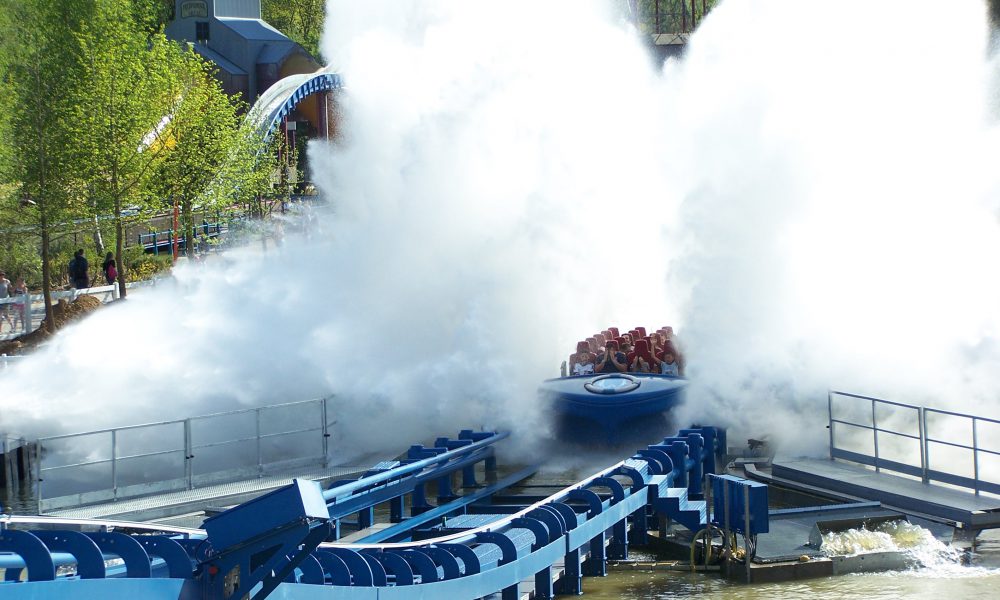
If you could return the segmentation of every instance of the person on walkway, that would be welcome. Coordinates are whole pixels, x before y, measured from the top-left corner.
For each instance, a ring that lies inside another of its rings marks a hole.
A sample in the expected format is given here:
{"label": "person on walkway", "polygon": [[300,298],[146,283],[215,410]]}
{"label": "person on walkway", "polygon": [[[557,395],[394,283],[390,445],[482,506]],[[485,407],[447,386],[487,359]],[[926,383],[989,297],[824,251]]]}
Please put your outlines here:
{"label": "person on walkway", "polygon": [[[0,270],[0,300],[2,300],[10,297],[13,287],[10,282],[6,277],[4,272]],[[6,321],[9,325],[12,331],[15,329],[9,313],[10,303],[4,303],[0,305],[0,331],[2,331],[3,321]]]}
{"label": "person on walkway", "polygon": [[29,302],[27,286],[23,277],[19,275],[10,293],[12,297],[17,298],[14,304],[13,323],[13,327],[16,329],[18,325],[26,329],[27,325],[25,309],[27,302]]}
{"label": "person on walkway", "polygon": [[112,252],[108,252],[102,266],[108,285],[113,285],[117,279],[117,272],[115,259]]}
{"label": "person on walkway", "polygon": [[78,249],[69,264],[69,275],[72,286],[77,289],[85,289],[89,287],[89,264],[84,255],[84,249]]}

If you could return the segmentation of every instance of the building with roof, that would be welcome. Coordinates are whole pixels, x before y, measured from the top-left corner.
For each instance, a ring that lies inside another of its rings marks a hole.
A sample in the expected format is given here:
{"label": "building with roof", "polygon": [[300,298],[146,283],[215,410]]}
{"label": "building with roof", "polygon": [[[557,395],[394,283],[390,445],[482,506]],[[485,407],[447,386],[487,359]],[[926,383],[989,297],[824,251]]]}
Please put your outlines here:
{"label": "building with roof", "polygon": [[218,66],[217,76],[228,94],[240,96],[250,105],[271,86],[285,76],[315,72],[321,68],[320,63],[300,46],[262,19],[260,0],[175,0],[173,14],[166,27],[166,34],[170,39],[191,42],[195,51]]}

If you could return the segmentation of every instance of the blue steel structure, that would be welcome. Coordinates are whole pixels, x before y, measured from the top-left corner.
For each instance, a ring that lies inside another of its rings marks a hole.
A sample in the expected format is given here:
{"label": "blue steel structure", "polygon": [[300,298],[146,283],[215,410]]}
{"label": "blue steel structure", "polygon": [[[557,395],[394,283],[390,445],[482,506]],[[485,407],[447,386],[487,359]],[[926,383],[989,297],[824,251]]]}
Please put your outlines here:
{"label": "blue steel structure", "polygon": [[270,140],[284,121],[305,98],[317,93],[342,89],[341,77],[327,68],[318,72],[310,74],[291,75],[280,80],[265,91],[255,103],[247,117],[247,122],[258,130],[266,140]]}
{"label": "blue steel structure", "polygon": [[[650,529],[670,518],[697,532],[707,524],[702,477],[715,472],[716,452],[726,447],[724,432],[708,427],[687,429],[544,498],[525,497],[525,503],[493,503],[488,495],[533,472],[531,467],[484,486],[475,478],[479,464],[489,480],[496,467],[494,445],[505,433],[463,431],[457,439],[439,438],[432,447],[412,446],[404,460],[383,464],[355,480],[337,482],[324,491],[315,482],[301,481],[206,519],[203,531],[141,524],[7,517],[0,520],[0,567],[7,571],[0,595],[6,599],[142,597],[172,599],[286,598],[303,599],[481,598],[497,592],[505,599],[518,598],[526,579],[537,598],[582,593],[582,577],[606,575],[607,559],[627,559],[630,543],[642,543]],[[372,527],[375,507],[388,503],[391,526],[377,531]],[[336,541],[349,527],[370,532],[356,544]],[[427,484],[436,484],[437,507],[427,502]],[[460,495],[452,487],[452,478],[460,476],[467,493]],[[27,581],[16,583],[27,567]]]}

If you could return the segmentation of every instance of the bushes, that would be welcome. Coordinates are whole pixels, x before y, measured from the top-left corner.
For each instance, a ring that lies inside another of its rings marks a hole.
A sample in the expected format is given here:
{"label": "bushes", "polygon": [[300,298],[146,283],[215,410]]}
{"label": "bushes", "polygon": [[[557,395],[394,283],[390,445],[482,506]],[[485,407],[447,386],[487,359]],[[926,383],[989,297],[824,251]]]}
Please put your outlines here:
{"label": "bushes", "polygon": [[127,248],[123,262],[126,264],[126,282],[132,282],[150,279],[162,273],[169,272],[172,266],[172,255],[168,253],[159,255],[147,254],[141,246]]}

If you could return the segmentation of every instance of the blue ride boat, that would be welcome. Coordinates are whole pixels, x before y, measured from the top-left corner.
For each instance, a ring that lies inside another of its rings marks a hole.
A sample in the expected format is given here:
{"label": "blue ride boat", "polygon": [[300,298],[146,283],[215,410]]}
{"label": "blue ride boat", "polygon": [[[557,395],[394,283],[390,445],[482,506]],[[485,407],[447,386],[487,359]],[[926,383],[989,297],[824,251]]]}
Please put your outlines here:
{"label": "blue ride boat", "polygon": [[[640,439],[670,426],[669,419],[672,409],[684,402],[688,381],[683,376],[641,372],[623,372],[597,373],[565,376],[565,368],[563,377],[545,380],[540,387],[540,393],[556,415],[559,431],[579,440],[579,433],[589,433],[585,438],[602,439],[611,444]],[[587,345],[619,344],[617,331],[613,329],[578,345],[578,352],[588,352]],[[641,356],[662,358],[662,351],[658,354],[648,351],[649,339],[641,328],[628,332],[637,338],[638,352]],[[667,342],[669,353],[678,354],[671,342]],[[636,353],[630,353],[626,361],[630,364]],[[574,362],[575,353],[569,362]]]}
{"label": "blue ride boat", "polygon": [[672,409],[684,402],[687,380],[680,377],[643,373],[612,373],[605,374],[574,376],[550,379],[543,382],[540,389],[550,402],[562,430],[596,430],[603,434],[603,440],[612,444],[643,436],[648,431],[662,431]]}

